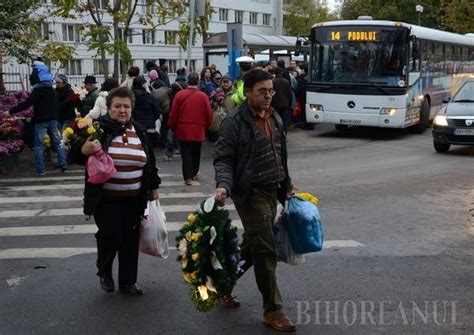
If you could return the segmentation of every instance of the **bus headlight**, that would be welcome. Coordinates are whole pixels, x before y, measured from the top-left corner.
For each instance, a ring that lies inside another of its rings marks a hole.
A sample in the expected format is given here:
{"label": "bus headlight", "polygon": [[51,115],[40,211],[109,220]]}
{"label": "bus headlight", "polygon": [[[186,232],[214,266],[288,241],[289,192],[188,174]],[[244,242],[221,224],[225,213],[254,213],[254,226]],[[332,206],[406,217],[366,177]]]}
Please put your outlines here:
{"label": "bus headlight", "polygon": [[309,107],[312,112],[320,112],[324,111],[324,109],[322,105],[318,104],[309,104]]}
{"label": "bus headlight", "polygon": [[434,119],[433,123],[438,126],[448,126],[448,124],[446,116],[440,115],[436,115]]}
{"label": "bus headlight", "polygon": [[392,116],[396,114],[397,110],[394,108],[381,108],[380,111],[380,115],[387,115]]}

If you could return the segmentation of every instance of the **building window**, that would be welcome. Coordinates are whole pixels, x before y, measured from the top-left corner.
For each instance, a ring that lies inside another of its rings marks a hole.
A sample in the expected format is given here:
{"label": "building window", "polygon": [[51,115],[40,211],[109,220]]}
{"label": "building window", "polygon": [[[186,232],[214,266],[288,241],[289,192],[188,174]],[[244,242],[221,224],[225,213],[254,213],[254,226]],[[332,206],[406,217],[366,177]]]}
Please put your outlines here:
{"label": "building window", "polygon": [[104,68],[104,64],[101,60],[97,59],[95,59],[93,64],[94,70],[94,74],[98,74],[103,75],[105,72],[105,68],[109,69],[109,60],[106,60],[105,62],[105,66]]}
{"label": "building window", "polygon": [[143,44],[155,44],[155,30],[151,30],[143,29],[142,32],[142,40]]}
{"label": "building window", "polygon": [[256,25],[258,22],[258,13],[251,12],[250,15],[250,24],[252,24]]}
{"label": "building window", "polygon": [[171,73],[176,73],[177,67],[177,60],[168,60],[168,72]]}
{"label": "building window", "polygon": [[67,75],[81,75],[82,73],[82,61],[80,60],[69,60],[65,65],[64,70]]}
{"label": "building window", "polygon": [[168,45],[177,45],[178,41],[178,32],[176,31],[165,31],[165,44]]}
{"label": "building window", "polygon": [[185,64],[188,69],[188,73],[195,72],[196,70],[196,60],[191,60],[191,65],[189,68],[187,65],[187,60],[185,60]]}
{"label": "building window", "polygon": [[243,21],[243,11],[236,10],[235,13],[235,23],[242,23]]}
{"label": "building window", "polygon": [[62,31],[63,41],[70,42],[80,42],[81,40],[81,35],[78,27],[74,25],[70,25],[66,24],[62,26]]}
{"label": "building window", "polygon": [[[119,38],[122,42],[124,39],[124,34],[125,30],[123,28],[119,28],[118,32]],[[127,43],[131,44],[133,40],[132,39],[132,30],[129,29],[127,39]]]}
{"label": "building window", "polygon": [[271,15],[272,14],[263,14],[263,25],[267,25],[268,26],[270,25]]}
{"label": "building window", "polygon": [[219,21],[222,21],[227,22],[228,20],[228,9],[226,9],[220,8],[219,11]]}
{"label": "building window", "polygon": [[49,33],[50,35],[49,27],[48,23],[44,22],[40,22],[38,26],[38,31],[37,31],[40,37],[43,41],[49,40]]}
{"label": "building window", "polygon": [[94,0],[94,3],[97,8],[103,10],[107,10],[108,6],[108,0]]}

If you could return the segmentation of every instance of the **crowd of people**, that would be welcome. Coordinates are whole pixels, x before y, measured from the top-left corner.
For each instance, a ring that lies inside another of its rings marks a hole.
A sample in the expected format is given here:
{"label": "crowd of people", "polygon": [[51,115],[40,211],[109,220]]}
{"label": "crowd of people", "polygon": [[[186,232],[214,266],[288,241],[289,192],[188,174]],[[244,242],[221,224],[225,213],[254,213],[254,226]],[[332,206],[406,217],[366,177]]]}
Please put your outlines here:
{"label": "crowd of people", "polygon": [[[272,227],[278,201],[283,202],[294,190],[287,164],[286,132],[291,122],[305,115],[300,112],[305,103],[306,67],[292,61],[287,68],[283,61],[272,60],[263,66],[257,66],[252,58],[244,55],[236,60],[240,67],[240,77],[234,82],[214,65],[206,66],[199,74],[179,68],[174,84],[170,83],[166,59],[160,59],[159,64],[152,62],[146,64],[146,76],[136,65],[129,68],[126,80],[121,83],[112,78],[106,79],[99,88],[95,76],[86,76],[83,84],[86,92],[82,97],[73,90],[66,75],[60,74],[53,78],[44,64],[39,60],[35,63],[30,79],[33,89],[29,99],[8,111],[12,115],[33,105],[34,111],[34,138],[36,169],[38,175],[45,175],[43,137],[48,133],[58,157],[58,164],[63,172],[67,170],[67,155],[72,163],[85,165],[89,157],[105,149],[114,163],[115,174],[103,184],[93,184],[86,178],[84,194],[84,214],[93,216],[99,229],[96,235],[98,252],[97,267],[101,287],[107,292],[116,291],[112,273],[112,265],[117,254],[119,262],[119,291],[133,295],[142,295],[143,291],[137,284],[139,225],[148,201],[158,199],[160,181],[153,147],[162,146],[168,159],[172,159],[174,152],[180,150],[184,184],[190,186],[199,176],[202,143],[207,139],[216,145],[214,164],[216,180],[215,198],[222,205],[229,196],[233,201],[244,226],[241,275],[253,265],[257,284],[263,298],[263,321],[278,331],[294,331],[295,327],[283,311],[283,304],[276,277],[277,256]],[[71,146],[68,155],[60,145],[60,132],[79,119],[91,123],[96,120],[103,132],[100,138],[89,138],[85,142]],[[229,291],[222,296],[223,307],[236,308],[241,304]]]}

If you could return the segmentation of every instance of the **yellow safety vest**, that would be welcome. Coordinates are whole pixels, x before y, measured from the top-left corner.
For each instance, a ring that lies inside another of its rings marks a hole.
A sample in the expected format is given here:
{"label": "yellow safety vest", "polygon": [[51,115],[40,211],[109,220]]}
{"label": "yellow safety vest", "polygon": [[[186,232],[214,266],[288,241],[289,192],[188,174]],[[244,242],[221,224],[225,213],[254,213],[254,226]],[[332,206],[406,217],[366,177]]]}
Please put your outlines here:
{"label": "yellow safety vest", "polygon": [[239,79],[235,84],[236,88],[235,92],[233,93],[231,98],[235,106],[236,107],[240,106],[246,99],[244,92],[244,84],[243,80]]}

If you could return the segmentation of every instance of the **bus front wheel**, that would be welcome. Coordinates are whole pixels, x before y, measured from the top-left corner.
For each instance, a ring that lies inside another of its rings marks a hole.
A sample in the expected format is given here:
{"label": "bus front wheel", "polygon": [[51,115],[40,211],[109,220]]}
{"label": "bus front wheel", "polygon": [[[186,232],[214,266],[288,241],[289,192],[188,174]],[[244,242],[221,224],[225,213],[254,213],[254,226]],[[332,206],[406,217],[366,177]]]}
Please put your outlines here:
{"label": "bus front wheel", "polygon": [[424,132],[429,126],[430,106],[430,105],[426,97],[423,101],[420,114],[420,123],[412,127],[414,133],[420,134]]}
{"label": "bus front wheel", "polygon": [[348,129],[348,125],[339,124],[335,124],[335,129],[341,132],[343,132],[347,130]]}

